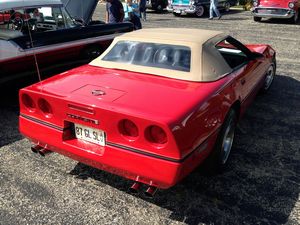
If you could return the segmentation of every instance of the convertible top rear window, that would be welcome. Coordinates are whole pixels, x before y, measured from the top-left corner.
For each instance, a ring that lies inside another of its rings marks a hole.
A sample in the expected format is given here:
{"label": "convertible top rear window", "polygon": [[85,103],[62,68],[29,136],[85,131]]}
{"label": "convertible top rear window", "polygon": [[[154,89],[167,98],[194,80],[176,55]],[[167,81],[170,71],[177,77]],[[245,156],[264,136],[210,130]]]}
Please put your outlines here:
{"label": "convertible top rear window", "polygon": [[149,43],[133,41],[118,41],[115,45],[103,58],[102,60],[107,61],[129,64],[168,69],[188,72],[190,71],[191,51],[189,47],[176,45],[163,44],[153,43]]}

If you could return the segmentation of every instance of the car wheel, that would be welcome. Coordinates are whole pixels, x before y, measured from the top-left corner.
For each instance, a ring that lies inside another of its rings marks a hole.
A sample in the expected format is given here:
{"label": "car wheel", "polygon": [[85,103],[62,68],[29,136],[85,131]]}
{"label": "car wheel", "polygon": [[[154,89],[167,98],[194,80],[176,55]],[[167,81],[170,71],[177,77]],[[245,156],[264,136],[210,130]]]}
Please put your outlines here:
{"label": "car wheel", "polygon": [[274,79],[274,77],[276,73],[276,67],[274,63],[272,63],[269,67],[266,73],[264,83],[262,90],[262,92],[267,92],[269,89]]}
{"label": "car wheel", "polygon": [[163,8],[161,4],[159,4],[158,6],[157,4],[155,11],[160,12],[164,11],[163,10]]}
{"label": "car wheel", "polygon": [[256,17],[254,16],[253,18],[255,22],[260,22],[262,18],[260,17]]}
{"label": "car wheel", "polygon": [[204,15],[205,11],[205,10],[204,6],[200,5],[198,6],[196,6],[196,10],[195,15],[198,17],[202,17]]}
{"label": "car wheel", "polygon": [[181,16],[179,15],[181,14],[173,12],[173,15],[177,17]]}
{"label": "car wheel", "polygon": [[235,111],[236,110],[230,109],[230,111],[228,112],[217,138],[213,151],[203,164],[205,171],[206,175],[214,175],[218,173],[222,173],[227,164],[231,151],[234,138],[235,130],[237,122],[237,115]]}
{"label": "car wheel", "polygon": [[236,114],[234,110],[230,110],[223,125],[221,130],[219,142],[217,147],[219,148],[218,153],[218,161],[217,163],[221,165],[221,166],[226,164],[228,160],[231,150],[234,138],[234,135],[237,121]]}
{"label": "car wheel", "polygon": [[225,12],[229,12],[230,10],[231,5],[230,4],[229,2],[226,2],[224,6],[224,8]]}

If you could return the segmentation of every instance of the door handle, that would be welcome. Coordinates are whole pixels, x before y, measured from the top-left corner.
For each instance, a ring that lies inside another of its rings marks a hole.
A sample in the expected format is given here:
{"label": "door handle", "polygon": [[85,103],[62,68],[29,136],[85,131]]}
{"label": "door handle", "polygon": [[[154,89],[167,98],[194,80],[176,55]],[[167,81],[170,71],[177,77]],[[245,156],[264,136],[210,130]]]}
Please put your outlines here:
{"label": "door handle", "polygon": [[240,79],[242,80],[240,81],[243,86],[246,82],[247,81],[243,78],[244,79]]}

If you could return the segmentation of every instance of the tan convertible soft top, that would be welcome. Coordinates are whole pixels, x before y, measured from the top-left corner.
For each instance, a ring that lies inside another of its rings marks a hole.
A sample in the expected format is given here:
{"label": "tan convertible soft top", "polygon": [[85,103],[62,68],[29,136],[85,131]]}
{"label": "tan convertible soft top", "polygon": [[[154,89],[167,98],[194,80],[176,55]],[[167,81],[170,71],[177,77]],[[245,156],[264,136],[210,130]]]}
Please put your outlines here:
{"label": "tan convertible soft top", "polygon": [[[211,81],[219,79],[222,76],[230,72],[232,70],[228,65],[215,46],[219,42],[225,39],[227,35],[221,32],[208,30],[194,29],[162,28],[158,28],[156,29],[143,29],[125,34],[115,38],[110,47],[100,56],[91,62],[90,65],[103,67],[106,68],[113,68],[156,75],[168,77],[177,79],[193,81]],[[185,46],[191,49],[191,58],[190,71],[188,72],[169,69],[152,67],[108,61],[102,60],[103,58],[113,47],[118,41],[131,41],[156,43]]]}

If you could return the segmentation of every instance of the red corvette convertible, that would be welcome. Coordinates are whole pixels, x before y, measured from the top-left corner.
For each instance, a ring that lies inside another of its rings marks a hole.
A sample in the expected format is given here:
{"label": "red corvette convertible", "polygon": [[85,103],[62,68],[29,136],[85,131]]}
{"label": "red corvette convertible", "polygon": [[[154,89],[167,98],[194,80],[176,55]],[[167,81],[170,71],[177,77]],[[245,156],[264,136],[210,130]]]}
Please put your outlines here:
{"label": "red corvette convertible", "polygon": [[227,164],[234,137],[234,133],[237,122],[258,91],[268,90],[274,78],[276,67],[275,51],[269,45],[244,45],[232,37],[221,32],[204,30],[183,29],[179,33],[177,29],[145,29],[118,36],[106,51],[91,63],[58,75],[20,90],[20,112],[19,123],[21,133],[33,142],[32,150],[43,155],[49,152],[56,152],[97,168],[134,180],[133,190],[139,189],[141,183],[149,186],[146,193],[152,195],[157,188],[165,189],[174,185],[187,175],[206,159],[216,168],[221,169]]}

